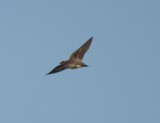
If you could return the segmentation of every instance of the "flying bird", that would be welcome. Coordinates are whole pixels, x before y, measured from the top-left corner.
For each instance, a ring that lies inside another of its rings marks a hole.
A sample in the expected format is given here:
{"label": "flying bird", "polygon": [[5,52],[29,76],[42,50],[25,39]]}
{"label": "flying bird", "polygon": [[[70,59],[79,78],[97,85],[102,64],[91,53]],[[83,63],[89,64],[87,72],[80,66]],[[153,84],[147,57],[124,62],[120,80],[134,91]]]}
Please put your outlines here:
{"label": "flying bird", "polygon": [[92,42],[93,37],[89,38],[86,42],[87,43],[84,43],[81,47],[71,54],[71,55],[68,60],[64,61],[62,61],[58,64],[61,64],[57,66],[47,74],[47,75],[56,73],[62,71],[66,69],[75,69],[83,67],[87,67],[89,65],[84,64],[82,61],[85,54],[89,48]]}

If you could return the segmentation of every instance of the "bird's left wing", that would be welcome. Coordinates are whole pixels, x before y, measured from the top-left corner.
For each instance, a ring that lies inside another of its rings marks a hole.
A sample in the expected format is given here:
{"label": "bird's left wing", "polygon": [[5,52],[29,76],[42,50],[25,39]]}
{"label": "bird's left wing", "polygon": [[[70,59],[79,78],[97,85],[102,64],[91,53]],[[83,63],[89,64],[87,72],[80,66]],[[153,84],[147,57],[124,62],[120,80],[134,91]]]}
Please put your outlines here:
{"label": "bird's left wing", "polygon": [[64,70],[68,68],[67,66],[62,64],[63,65],[59,65],[56,67],[51,71],[47,74],[47,75],[56,73]]}

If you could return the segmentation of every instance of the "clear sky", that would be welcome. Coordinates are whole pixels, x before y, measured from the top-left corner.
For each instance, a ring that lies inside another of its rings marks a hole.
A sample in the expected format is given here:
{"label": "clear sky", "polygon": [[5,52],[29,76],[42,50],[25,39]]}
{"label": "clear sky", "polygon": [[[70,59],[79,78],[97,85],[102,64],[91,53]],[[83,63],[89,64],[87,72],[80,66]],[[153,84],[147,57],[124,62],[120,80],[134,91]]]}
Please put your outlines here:
{"label": "clear sky", "polygon": [[[1,0],[0,3],[0,91],[0,123],[160,123],[160,0],[81,0],[78,1],[72,0]],[[60,61],[68,59],[71,53],[81,46],[90,36],[93,36],[93,42],[89,50],[85,56],[84,62],[91,67],[74,70],[68,70],[48,76],[44,75],[57,66]]]}

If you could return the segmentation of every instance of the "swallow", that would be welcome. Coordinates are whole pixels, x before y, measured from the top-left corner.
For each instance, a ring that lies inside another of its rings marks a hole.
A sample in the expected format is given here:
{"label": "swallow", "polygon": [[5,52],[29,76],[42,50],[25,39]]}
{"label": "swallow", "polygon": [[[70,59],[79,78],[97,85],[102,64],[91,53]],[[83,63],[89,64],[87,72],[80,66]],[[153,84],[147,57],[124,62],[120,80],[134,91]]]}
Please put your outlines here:
{"label": "swallow", "polygon": [[72,53],[68,60],[64,61],[61,61],[58,66],[57,66],[47,74],[46,75],[52,74],[68,69],[75,69],[83,67],[88,67],[88,65],[84,64],[82,61],[85,54],[89,48],[92,42],[93,37],[90,38],[78,49],[76,51]]}

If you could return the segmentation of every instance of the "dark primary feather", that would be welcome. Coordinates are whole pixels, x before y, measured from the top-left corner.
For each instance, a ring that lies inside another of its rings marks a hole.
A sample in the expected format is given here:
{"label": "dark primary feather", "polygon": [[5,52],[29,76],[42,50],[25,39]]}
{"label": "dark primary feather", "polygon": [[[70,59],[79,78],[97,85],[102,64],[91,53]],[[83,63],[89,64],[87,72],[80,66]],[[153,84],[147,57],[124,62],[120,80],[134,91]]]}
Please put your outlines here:
{"label": "dark primary feather", "polygon": [[51,71],[47,74],[47,75],[59,72],[64,70],[68,68],[64,65],[59,65],[56,67]]}
{"label": "dark primary feather", "polygon": [[82,60],[84,56],[84,55],[87,51],[89,48],[91,44],[92,40],[93,37],[92,37],[85,42],[87,43],[85,43],[77,50],[70,56],[70,59],[78,59]]}

